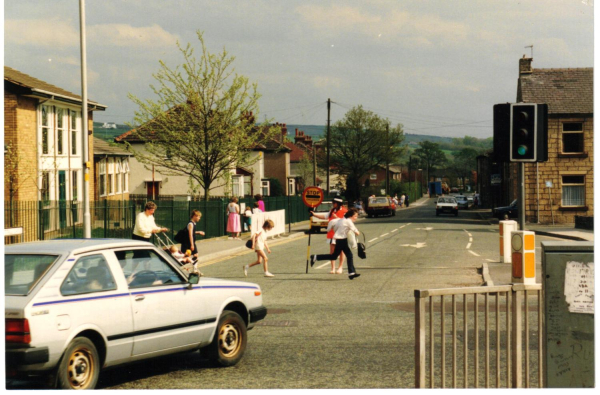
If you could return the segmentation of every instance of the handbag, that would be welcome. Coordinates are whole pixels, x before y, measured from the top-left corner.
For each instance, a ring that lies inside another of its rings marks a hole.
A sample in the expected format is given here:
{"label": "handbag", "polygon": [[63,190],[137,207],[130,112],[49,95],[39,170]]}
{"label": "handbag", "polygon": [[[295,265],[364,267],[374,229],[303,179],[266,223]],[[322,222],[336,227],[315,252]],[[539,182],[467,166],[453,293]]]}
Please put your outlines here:
{"label": "handbag", "polygon": [[252,238],[251,238],[248,240],[247,241],[245,245],[247,248],[252,249]]}
{"label": "handbag", "polygon": [[359,258],[364,259],[366,259],[366,247],[364,243],[364,242],[366,239],[365,235],[361,231],[361,233],[363,237],[363,242],[357,242],[357,247],[358,251],[357,253]]}

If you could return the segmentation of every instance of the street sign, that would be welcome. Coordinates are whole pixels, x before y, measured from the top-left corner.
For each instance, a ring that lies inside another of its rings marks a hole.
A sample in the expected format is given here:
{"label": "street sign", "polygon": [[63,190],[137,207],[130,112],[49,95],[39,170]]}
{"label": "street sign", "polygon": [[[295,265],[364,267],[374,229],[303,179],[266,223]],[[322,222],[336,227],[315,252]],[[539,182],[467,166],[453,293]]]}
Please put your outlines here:
{"label": "street sign", "polygon": [[491,177],[491,185],[501,185],[501,175],[499,174],[492,174]]}
{"label": "street sign", "polygon": [[312,208],[319,206],[322,202],[324,198],[324,194],[322,189],[314,186],[310,186],[305,189],[302,194],[302,199],[304,203],[307,207]]}

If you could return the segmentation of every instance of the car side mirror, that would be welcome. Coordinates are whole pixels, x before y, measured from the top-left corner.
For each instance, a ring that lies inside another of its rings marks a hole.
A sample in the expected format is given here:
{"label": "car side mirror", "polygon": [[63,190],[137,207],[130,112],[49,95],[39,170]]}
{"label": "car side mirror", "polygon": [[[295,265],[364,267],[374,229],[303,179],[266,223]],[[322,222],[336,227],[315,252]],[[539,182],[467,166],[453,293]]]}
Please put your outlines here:
{"label": "car side mirror", "polygon": [[195,273],[191,273],[188,278],[188,289],[192,289],[192,285],[198,284],[199,282],[200,277],[199,274]]}

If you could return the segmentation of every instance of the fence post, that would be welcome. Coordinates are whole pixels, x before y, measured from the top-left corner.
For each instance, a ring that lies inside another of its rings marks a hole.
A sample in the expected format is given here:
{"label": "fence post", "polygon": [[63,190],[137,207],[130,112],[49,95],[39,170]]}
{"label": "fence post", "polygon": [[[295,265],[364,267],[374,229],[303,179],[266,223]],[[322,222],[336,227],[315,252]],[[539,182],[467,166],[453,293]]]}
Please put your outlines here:
{"label": "fence post", "polygon": [[38,239],[40,240],[44,240],[44,221],[43,216],[44,218],[43,209],[43,205],[42,201],[38,201],[38,213],[39,211],[38,218],[38,230],[39,228],[38,235]]}
{"label": "fence post", "polygon": [[426,344],[425,327],[425,303],[420,290],[414,290],[415,304],[415,371],[415,388],[425,388],[426,380],[425,371],[425,358],[426,354],[425,349]]}
{"label": "fence post", "polygon": [[515,289],[514,284],[511,290],[513,303],[512,304],[512,340],[511,347],[512,351],[511,356],[512,379],[511,388],[522,388],[522,308],[523,292]]}

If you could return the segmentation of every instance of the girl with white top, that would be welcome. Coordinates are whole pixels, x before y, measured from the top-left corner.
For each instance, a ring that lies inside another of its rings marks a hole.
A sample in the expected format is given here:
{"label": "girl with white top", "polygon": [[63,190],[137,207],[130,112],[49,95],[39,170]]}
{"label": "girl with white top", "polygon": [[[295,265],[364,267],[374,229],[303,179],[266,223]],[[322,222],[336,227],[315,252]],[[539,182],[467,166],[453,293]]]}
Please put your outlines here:
{"label": "girl with white top", "polygon": [[263,225],[262,230],[252,236],[252,247],[255,251],[257,255],[257,260],[250,264],[243,267],[245,276],[249,275],[248,274],[248,269],[253,266],[258,265],[263,261],[264,275],[266,277],[273,277],[274,275],[268,271],[268,259],[264,251],[265,247],[269,255],[271,252],[266,241],[266,232],[274,228],[274,224],[272,220],[267,219]]}

